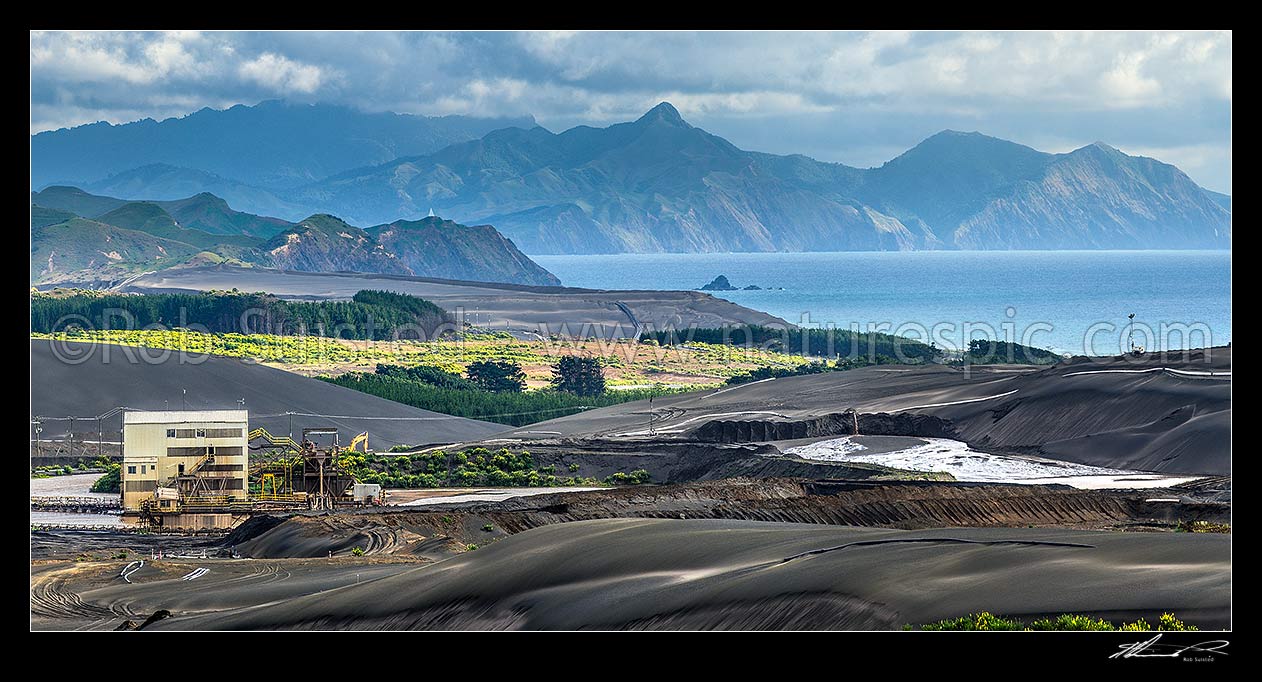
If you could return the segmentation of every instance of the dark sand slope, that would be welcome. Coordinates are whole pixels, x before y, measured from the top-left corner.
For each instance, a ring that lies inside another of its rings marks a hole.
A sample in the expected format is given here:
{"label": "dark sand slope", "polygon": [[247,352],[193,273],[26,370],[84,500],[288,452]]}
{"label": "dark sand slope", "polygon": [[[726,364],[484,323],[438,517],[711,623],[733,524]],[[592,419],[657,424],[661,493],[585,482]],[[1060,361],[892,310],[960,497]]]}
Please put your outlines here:
{"label": "dark sand slope", "polygon": [[[852,421],[841,414],[851,408],[860,411],[860,433],[957,438],[987,452],[1028,454],[1113,468],[1179,473],[1230,475],[1231,348],[1213,348],[1210,363],[1197,354],[1187,361],[1175,355],[1165,358],[1076,360],[1049,367],[981,366],[968,371],[937,365],[917,367],[870,367],[852,371],[777,379],[725,389],[658,398],[654,402],[654,428],[656,437],[694,438],[724,442],[760,442],[849,434]],[[549,421],[512,432],[514,437],[535,438],[546,431],[563,436],[647,436],[648,404],[642,400]]]}
{"label": "dark sand slope", "polygon": [[[372,445],[380,449],[398,443],[444,442],[481,438],[502,430],[504,425],[445,415],[415,408],[309,378],[231,358],[190,355],[201,363],[181,363],[178,353],[171,352],[159,365],[143,362],[140,351],[158,359],[164,351],[101,344],[57,343],[87,360],[73,365],[59,358],[49,340],[31,340],[31,414],[50,417],[99,415],[120,406],[144,410],[181,409],[183,389],[188,388],[187,409],[239,409],[242,397],[251,415],[251,427],[265,427],[278,435],[290,432],[288,416],[259,417],[288,412],[345,415],[350,418],[327,418],[295,415],[292,419],[294,433],[311,426],[334,426],[341,430],[344,442],[352,435],[369,430]],[[45,438],[58,438],[71,426],[69,421],[48,421],[43,424]],[[96,422],[79,421],[78,428],[95,436]],[[401,417],[409,420],[366,419],[355,417]],[[114,417],[107,428],[118,429],[118,417]]]}
{"label": "dark sand slope", "polygon": [[[257,515],[220,541],[219,548],[231,546],[242,556],[260,559],[313,558],[347,554],[358,546],[371,556],[444,558],[463,551],[468,543],[483,544],[542,526],[610,518],[715,519],[918,530],[951,527],[1069,528],[1081,530],[1171,530],[1177,522],[1230,523],[1230,504],[1207,499],[1218,492],[1211,486],[1190,486],[1153,492],[1079,490],[1060,486],[1002,485],[862,481],[808,481],[801,479],[726,479],[720,481],[534,495],[493,502],[461,502],[419,507],[390,507],[337,515],[297,514],[286,516]],[[47,532],[33,538],[33,552],[46,557],[83,539]],[[1179,498],[1178,502],[1157,502],[1154,498]]]}
{"label": "dark sand slope", "polygon": [[[408,570],[417,565],[413,563],[370,564],[337,562],[276,562],[235,560],[216,560],[208,562],[168,561],[157,563],[150,561],[130,576],[130,585],[117,576],[125,562],[89,565],[67,562],[41,564],[32,566],[31,593],[31,626],[38,630],[113,630],[126,620],[138,625],[160,608],[179,613],[193,613],[245,607],[324,591]],[[199,567],[209,568],[209,572],[191,583],[180,578]]]}
{"label": "dark sand slope", "polygon": [[133,278],[115,287],[126,292],[150,293],[219,290],[264,291],[286,298],[321,299],[347,299],[362,289],[382,289],[421,296],[452,312],[463,309],[469,322],[498,329],[571,335],[629,337],[636,335],[637,325],[651,325],[655,328],[720,327],[726,324],[787,325],[783,319],[696,291],[609,291],[574,288],[499,284],[372,274],[285,272],[267,269],[212,266],[199,268],[170,269]]}
{"label": "dark sand slope", "polygon": [[[833,629],[894,628],[984,610],[1017,616],[1083,612],[1109,618],[1152,617],[1169,610],[1202,627],[1229,626],[1230,584],[1230,536],[1204,534],[1106,533],[1082,531],[1019,529],[952,529],[908,531],[734,521],[639,519],[607,519],[541,527],[439,563],[360,584],[256,607],[159,621],[153,629],[594,628],[810,628]],[[173,600],[183,590],[167,586]]]}

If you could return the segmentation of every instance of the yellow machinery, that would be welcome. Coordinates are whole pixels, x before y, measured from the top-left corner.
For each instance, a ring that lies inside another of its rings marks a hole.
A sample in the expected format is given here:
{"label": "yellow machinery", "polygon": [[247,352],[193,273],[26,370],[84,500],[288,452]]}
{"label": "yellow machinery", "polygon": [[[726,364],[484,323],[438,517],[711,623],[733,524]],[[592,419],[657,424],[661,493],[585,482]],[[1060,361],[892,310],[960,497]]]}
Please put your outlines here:
{"label": "yellow machinery", "polygon": [[271,447],[284,447],[296,452],[300,451],[300,446],[291,437],[285,436],[274,436],[265,429],[260,427],[249,432],[247,440],[251,442],[258,439],[264,439]]}
{"label": "yellow machinery", "polygon": [[[358,451],[368,453],[368,431],[356,435],[345,448],[338,447],[336,427],[303,428],[301,442],[290,437],[273,435],[263,428],[256,428],[249,432],[249,442],[261,441],[261,445],[250,448],[266,450],[265,460],[253,463],[249,468],[250,478],[259,482],[258,492],[254,499],[259,502],[276,504],[305,503],[312,509],[330,509],[346,500],[357,480],[338,463],[339,456]],[[312,436],[332,436],[333,443],[325,448],[317,447]]]}
{"label": "yellow machinery", "polygon": [[347,452],[352,452],[356,450],[356,446],[362,444],[362,452],[367,453],[368,451],[368,432],[366,431],[360,434],[359,434],[352,439],[347,449]]}

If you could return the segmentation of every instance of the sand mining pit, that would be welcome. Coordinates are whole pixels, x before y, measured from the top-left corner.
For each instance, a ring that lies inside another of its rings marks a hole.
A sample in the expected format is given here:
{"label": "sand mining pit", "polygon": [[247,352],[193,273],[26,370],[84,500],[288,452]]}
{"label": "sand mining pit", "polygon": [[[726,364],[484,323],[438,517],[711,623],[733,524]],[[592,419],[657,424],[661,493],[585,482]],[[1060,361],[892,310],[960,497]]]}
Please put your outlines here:
{"label": "sand mining pit", "polygon": [[[1077,490],[1065,487],[912,482],[735,479],[537,495],[500,501],[373,509],[350,513],[259,515],[222,539],[166,539],[168,549],[183,541],[186,554],[209,549],[208,558],[150,561],[126,583],[116,575],[129,561],[101,558],[104,549],[131,545],[134,553],[153,552],[113,533],[48,532],[41,542],[43,557],[32,565],[32,627],[43,629],[139,627],[158,611],[172,614],[143,629],[550,629],[884,629],[984,608],[1018,614],[1071,609],[1120,615],[1172,609],[1205,627],[1226,621],[1231,536],[1169,532],[1178,520],[1230,521],[1230,504],[1204,500],[1230,484],[1161,491],[1181,502],[1157,502],[1150,491]],[[1111,577],[1079,596],[1049,599],[1023,591],[1030,575],[1066,585],[1133,570],[1133,578]],[[911,599],[893,587],[900,580],[914,586],[924,583],[973,585],[939,604]],[[913,547],[855,548],[809,554],[857,541],[929,538],[999,542],[967,546],[935,541]],[[650,600],[653,610],[611,605],[596,584],[632,600]],[[1063,554],[1036,545],[1043,540],[1092,546]],[[95,561],[73,561],[84,545],[72,538],[91,538]],[[961,568],[950,576],[934,574],[942,561]],[[698,596],[683,598],[679,585],[699,586]],[[200,567],[208,571],[190,582],[181,578]]]}
{"label": "sand mining pit", "polygon": [[622,518],[574,522],[537,528],[447,560],[334,590],[252,607],[174,616],[154,624],[152,629],[299,629],[496,628],[503,629],[774,628],[832,629],[850,627],[894,628],[901,624],[921,623],[983,609],[1023,617],[1066,612],[1089,613],[1114,619],[1172,611],[1203,628],[1223,627],[1230,619],[1230,538],[1223,535],[1113,532],[1017,528],[958,528],[915,531],[747,521]]}

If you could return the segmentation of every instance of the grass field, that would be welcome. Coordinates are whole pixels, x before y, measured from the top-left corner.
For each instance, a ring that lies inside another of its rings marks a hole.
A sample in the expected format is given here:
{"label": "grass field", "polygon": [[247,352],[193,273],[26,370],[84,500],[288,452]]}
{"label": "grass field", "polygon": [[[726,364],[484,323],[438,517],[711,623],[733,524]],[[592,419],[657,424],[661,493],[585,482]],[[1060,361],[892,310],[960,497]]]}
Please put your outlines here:
{"label": "grass field", "polygon": [[793,368],[809,362],[804,356],[704,343],[691,343],[686,346],[666,346],[629,340],[555,340],[521,341],[502,334],[471,335],[455,341],[360,341],[311,336],[284,336],[264,334],[212,334],[181,330],[99,330],[95,331],[30,335],[34,337],[106,343],[230,357],[253,358],[266,365],[309,376],[333,376],[348,372],[372,372],[378,363],[433,367],[460,374],[470,362],[489,359],[510,360],[524,367],[529,388],[541,388],[547,385],[554,362],[566,355],[588,355],[601,358],[610,388],[647,387],[656,385],[697,387],[720,384],[728,378],[760,367]]}

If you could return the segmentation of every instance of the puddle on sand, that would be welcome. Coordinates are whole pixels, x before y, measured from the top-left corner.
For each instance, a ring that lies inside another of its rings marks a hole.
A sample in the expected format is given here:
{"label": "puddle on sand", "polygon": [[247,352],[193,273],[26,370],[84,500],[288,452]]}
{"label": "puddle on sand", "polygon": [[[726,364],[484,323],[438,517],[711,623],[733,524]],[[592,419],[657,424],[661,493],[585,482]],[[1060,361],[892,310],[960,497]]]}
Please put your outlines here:
{"label": "puddle on sand", "polygon": [[924,444],[896,451],[876,454],[864,454],[868,448],[847,436],[786,449],[786,453],[809,459],[824,461],[845,461],[876,464],[909,470],[951,473],[958,481],[1034,484],[1064,484],[1079,488],[1150,488],[1167,487],[1202,478],[1195,476],[1176,476],[1121,470],[1050,460],[989,454],[970,449],[966,443],[949,439],[923,438]]}

